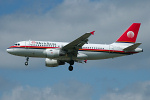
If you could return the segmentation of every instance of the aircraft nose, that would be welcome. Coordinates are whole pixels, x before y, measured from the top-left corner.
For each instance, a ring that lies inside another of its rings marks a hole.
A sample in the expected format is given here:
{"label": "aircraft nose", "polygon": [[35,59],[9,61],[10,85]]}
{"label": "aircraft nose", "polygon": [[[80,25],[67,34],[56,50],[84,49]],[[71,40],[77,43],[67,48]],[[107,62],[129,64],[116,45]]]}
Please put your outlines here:
{"label": "aircraft nose", "polygon": [[6,51],[11,54],[13,53],[13,49],[8,48]]}

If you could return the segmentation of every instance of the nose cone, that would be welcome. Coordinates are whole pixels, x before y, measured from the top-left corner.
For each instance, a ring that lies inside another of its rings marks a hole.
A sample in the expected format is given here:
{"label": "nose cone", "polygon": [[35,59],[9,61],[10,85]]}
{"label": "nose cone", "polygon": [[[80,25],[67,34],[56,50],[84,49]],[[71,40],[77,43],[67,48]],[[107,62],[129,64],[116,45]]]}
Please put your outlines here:
{"label": "nose cone", "polygon": [[7,52],[11,54],[13,54],[13,49],[7,48],[9,49],[6,49]]}

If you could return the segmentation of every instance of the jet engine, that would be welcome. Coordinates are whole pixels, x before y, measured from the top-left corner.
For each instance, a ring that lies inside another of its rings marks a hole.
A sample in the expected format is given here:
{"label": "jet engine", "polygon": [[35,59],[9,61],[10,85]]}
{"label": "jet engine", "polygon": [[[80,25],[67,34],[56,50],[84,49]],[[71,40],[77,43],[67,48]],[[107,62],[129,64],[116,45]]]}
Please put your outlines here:
{"label": "jet engine", "polygon": [[60,65],[64,65],[65,63],[65,62],[58,60],[57,60],[46,58],[45,62],[45,66],[50,67],[56,67]]}
{"label": "jet engine", "polygon": [[44,52],[45,56],[48,58],[56,58],[62,56],[66,56],[66,53],[64,51],[57,49],[46,49]]}

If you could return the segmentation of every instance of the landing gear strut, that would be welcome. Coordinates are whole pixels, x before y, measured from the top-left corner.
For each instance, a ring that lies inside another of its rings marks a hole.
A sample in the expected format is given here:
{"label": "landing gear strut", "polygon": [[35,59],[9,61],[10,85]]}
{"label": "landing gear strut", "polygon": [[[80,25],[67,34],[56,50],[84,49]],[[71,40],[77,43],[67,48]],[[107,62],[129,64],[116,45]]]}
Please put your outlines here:
{"label": "landing gear strut", "polygon": [[73,66],[71,65],[74,65],[74,61],[72,60],[69,62],[70,66],[68,68],[69,71],[72,71],[73,70]]}
{"label": "landing gear strut", "polygon": [[26,57],[26,60],[25,65],[27,66],[28,65],[29,57]]}

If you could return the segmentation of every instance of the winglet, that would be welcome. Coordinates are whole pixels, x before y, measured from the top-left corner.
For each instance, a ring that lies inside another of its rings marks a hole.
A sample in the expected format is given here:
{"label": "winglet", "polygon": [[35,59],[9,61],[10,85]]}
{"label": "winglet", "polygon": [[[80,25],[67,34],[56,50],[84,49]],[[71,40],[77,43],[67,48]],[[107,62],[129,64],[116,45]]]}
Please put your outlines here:
{"label": "winglet", "polygon": [[94,35],[94,32],[96,31],[89,32],[92,33],[90,34]]}
{"label": "winglet", "polygon": [[84,60],[85,63],[87,63],[87,60]]}

